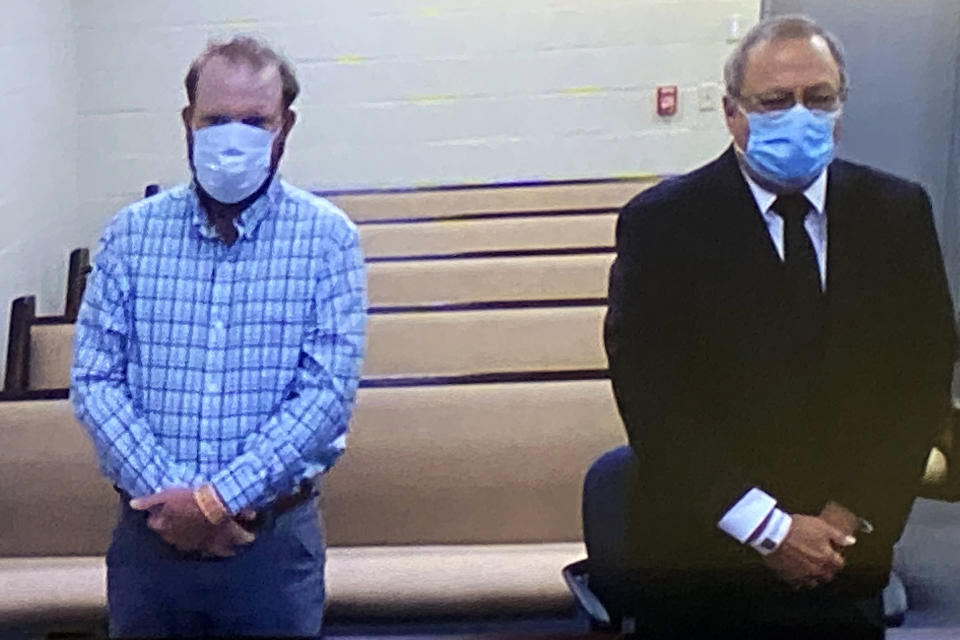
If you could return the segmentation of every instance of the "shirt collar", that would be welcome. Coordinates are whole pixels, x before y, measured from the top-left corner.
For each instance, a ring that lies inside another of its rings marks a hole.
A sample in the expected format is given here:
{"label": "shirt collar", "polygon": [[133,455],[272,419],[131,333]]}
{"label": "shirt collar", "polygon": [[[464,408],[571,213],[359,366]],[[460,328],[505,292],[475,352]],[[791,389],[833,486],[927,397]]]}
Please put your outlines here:
{"label": "shirt collar", "polygon": [[[273,211],[278,208],[283,195],[283,182],[276,173],[271,179],[271,183],[263,194],[247,207],[234,222],[239,238],[252,237],[261,222]],[[193,210],[192,222],[202,236],[212,239],[218,238],[218,234],[215,228],[211,225],[206,212],[203,208],[197,195],[195,182],[191,182],[188,190]]]}
{"label": "shirt collar", "polygon": [[[827,167],[820,174],[803,193],[818,215],[824,215],[827,184]],[[779,195],[762,187],[741,167],[741,172],[746,180],[761,213],[766,215]]]}

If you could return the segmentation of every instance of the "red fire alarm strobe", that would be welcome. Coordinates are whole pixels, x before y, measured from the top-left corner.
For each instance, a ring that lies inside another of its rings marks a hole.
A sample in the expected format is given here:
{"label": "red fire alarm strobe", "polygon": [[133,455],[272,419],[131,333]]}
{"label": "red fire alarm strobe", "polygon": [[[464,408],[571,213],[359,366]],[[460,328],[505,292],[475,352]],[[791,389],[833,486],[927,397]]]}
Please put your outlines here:
{"label": "red fire alarm strobe", "polygon": [[675,115],[677,111],[678,99],[678,88],[675,86],[661,86],[657,88],[657,114],[662,117],[671,116]]}

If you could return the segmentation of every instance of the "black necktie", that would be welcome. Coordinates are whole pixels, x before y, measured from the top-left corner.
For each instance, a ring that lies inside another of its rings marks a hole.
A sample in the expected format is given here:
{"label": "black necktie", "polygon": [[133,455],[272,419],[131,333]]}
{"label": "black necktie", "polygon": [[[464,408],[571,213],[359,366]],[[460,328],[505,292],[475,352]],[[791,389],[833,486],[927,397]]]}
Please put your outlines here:
{"label": "black necktie", "polygon": [[784,376],[786,398],[790,398],[792,408],[787,413],[797,418],[804,415],[819,375],[819,364],[822,356],[825,298],[821,293],[819,269],[814,248],[804,226],[804,220],[810,209],[810,204],[802,194],[779,195],[771,209],[783,218],[784,225],[784,257],[782,305],[779,328],[782,334],[781,348],[776,350],[784,368],[779,374]]}
{"label": "black necktie", "polygon": [[821,282],[816,254],[810,239],[804,227],[804,220],[810,208],[810,203],[803,194],[789,194],[778,196],[771,209],[784,220],[785,283],[786,289],[785,294],[799,307],[798,311],[808,305],[815,305],[820,301]]}

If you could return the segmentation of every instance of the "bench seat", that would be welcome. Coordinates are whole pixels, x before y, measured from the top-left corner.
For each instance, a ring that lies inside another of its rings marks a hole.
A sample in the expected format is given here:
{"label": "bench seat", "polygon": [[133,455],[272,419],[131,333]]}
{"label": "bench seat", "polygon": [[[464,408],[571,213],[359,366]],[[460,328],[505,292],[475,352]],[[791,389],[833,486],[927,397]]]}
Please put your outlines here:
{"label": "bench seat", "polygon": [[[484,616],[494,618],[518,615],[541,616],[566,615],[573,611],[573,599],[561,576],[560,568],[585,556],[583,543],[552,544],[337,547],[328,548],[326,573],[328,618],[340,620],[412,619]],[[106,568],[103,556],[76,557],[0,558],[0,627],[38,624],[66,629],[79,625],[92,626],[105,620],[106,594]]]}

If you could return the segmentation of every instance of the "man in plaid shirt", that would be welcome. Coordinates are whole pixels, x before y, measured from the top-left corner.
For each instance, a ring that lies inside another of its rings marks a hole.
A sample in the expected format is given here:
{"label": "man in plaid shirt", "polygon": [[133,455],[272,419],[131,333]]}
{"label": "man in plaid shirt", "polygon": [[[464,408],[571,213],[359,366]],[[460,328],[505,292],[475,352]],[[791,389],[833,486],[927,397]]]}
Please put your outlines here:
{"label": "man in plaid shirt", "polygon": [[186,78],[188,104],[182,112],[193,181],[124,208],[106,227],[78,320],[71,394],[76,411],[92,437],[102,470],[122,495],[121,514],[107,558],[110,631],[112,636],[318,635],[322,621],[324,544],[313,479],[331,467],[343,450],[364,351],[366,297],[364,267],[355,226],[334,205],[281,181],[276,171],[296,115],[290,108],[300,89],[290,64],[265,45],[247,37],[209,46],[193,63]]}

